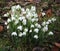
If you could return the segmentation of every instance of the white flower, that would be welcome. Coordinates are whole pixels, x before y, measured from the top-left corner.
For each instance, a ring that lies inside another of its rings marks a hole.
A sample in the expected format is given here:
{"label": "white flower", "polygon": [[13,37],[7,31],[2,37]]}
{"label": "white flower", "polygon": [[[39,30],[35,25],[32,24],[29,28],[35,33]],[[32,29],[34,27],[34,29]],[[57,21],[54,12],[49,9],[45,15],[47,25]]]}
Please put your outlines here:
{"label": "white flower", "polygon": [[11,19],[8,18],[7,22],[9,22],[7,23],[11,22]]}
{"label": "white flower", "polygon": [[26,32],[21,33],[20,31],[19,36],[19,37],[26,36]]}
{"label": "white flower", "polygon": [[16,19],[15,24],[18,24],[20,22],[17,20]]}
{"label": "white flower", "polygon": [[22,25],[26,25],[27,22],[26,19],[23,19],[22,23],[24,24]]}
{"label": "white flower", "polygon": [[5,22],[5,26],[6,25],[9,23]]}
{"label": "white flower", "polygon": [[5,16],[3,17],[8,17],[9,15],[9,13],[7,13],[3,15]]}
{"label": "white flower", "polygon": [[46,15],[45,12],[42,12],[42,16],[45,16]]}
{"label": "white flower", "polygon": [[22,30],[22,26],[18,26],[17,29]]}
{"label": "white flower", "polygon": [[38,23],[36,23],[35,26],[38,26]]}
{"label": "white flower", "polygon": [[49,31],[48,30],[48,25],[47,25],[45,26],[44,26],[43,30],[42,28],[43,32]]}
{"label": "white flower", "polygon": [[22,17],[19,17],[19,20],[22,21],[23,20]]}
{"label": "white flower", "polygon": [[41,25],[39,23],[37,27],[40,28],[41,28]]}
{"label": "white flower", "polygon": [[36,7],[35,6],[31,6],[31,10],[34,11],[36,11]]}
{"label": "white flower", "polygon": [[55,18],[50,19],[54,22],[55,20],[56,22],[56,18]]}
{"label": "white flower", "polygon": [[21,7],[22,6],[18,5],[17,4],[16,9],[21,9]]}
{"label": "white flower", "polygon": [[35,21],[38,21],[38,18],[36,18]]}
{"label": "white flower", "polygon": [[17,7],[15,6],[17,5],[13,6],[10,8],[14,9]]}
{"label": "white flower", "polygon": [[47,34],[49,35],[53,35],[53,32],[51,31]]}
{"label": "white flower", "polygon": [[38,33],[39,31],[39,29],[37,28],[33,30],[35,31],[34,32]]}
{"label": "white flower", "polygon": [[16,8],[16,6],[12,6],[11,9],[13,13],[15,12]]}
{"label": "white flower", "polygon": [[23,32],[23,35],[26,35],[26,32]]}
{"label": "white flower", "polygon": [[34,28],[34,25],[32,23],[31,28]]}
{"label": "white flower", "polygon": [[19,35],[19,37],[22,37],[23,35],[24,34],[20,32]]}
{"label": "white flower", "polygon": [[31,18],[27,13],[26,18],[31,20]]}
{"label": "white flower", "polygon": [[32,30],[28,31],[31,32],[32,32]]}
{"label": "white flower", "polygon": [[39,17],[38,16],[36,13],[32,15],[35,17]]}
{"label": "white flower", "polygon": [[26,11],[23,11],[21,14],[24,15],[22,14],[26,14]]}
{"label": "white flower", "polygon": [[51,20],[49,18],[48,22],[51,23]]}
{"label": "white flower", "polygon": [[22,19],[25,19],[24,15],[23,17],[22,15]]}
{"label": "white flower", "polygon": [[38,35],[34,35],[34,38],[38,39]]}
{"label": "white flower", "polygon": [[28,32],[28,29],[26,28],[25,27],[24,32]]}
{"label": "white flower", "polygon": [[20,11],[25,12],[25,9],[23,8],[20,9],[22,10]]}
{"label": "white flower", "polygon": [[16,32],[12,32],[11,36],[12,35],[13,36],[17,36],[17,33]]}
{"label": "white flower", "polygon": [[12,22],[14,19],[15,21],[15,17],[11,17]]}
{"label": "white flower", "polygon": [[34,25],[38,28],[41,28],[41,25],[37,23]]}
{"label": "white flower", "polygon": [[36,20],[34,18],[30,20],[33,22]]}
{"label": "white flower", "polygon": [[29,12],[30,11],[29,8],[26,8],[26,12]]}
{"label": "white flower", "polygon": [[9,29],[9,25],[7,25],[7,29]]}
{"label": "white flower", "polygon": [[31,12],[28,12],[28,16],[31,17]]}
{"label": "white flower", "polygon": [[41,9],[41,13],[43,10],[44,9]]}
{"label": "white flower", "polygon": [[49,23],[47,20],[46,24],[48,25]]}
{"label": "white flower", "polygon": [[42,24],[42,26],[45,26],[46,24],[45,20]]}

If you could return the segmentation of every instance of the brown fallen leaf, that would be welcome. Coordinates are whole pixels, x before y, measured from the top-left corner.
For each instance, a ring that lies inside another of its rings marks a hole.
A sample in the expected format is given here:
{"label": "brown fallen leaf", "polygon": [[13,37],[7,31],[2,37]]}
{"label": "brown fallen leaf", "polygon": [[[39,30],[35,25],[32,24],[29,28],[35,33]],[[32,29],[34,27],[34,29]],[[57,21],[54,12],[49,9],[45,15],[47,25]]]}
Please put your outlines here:
{"label": "brown fallen leaf", "polygon": [[27,1],[33,2],[33,0],[29,0]]}
{"label": "brown fallen leaf", "polygon": [[0,32],[4,31],[3,30],[3,26],[0,25]]}
{"label": "brown fallen leaf", "polygon": [[46,12],[46,15],[49,17],[53,16],[52,15],[52,9],[48,9]]}
{"label": "brown fallen leaf", "polygon": [[38,12],[38,17],[41,17],[42,15],[41,11],[39,14]]}

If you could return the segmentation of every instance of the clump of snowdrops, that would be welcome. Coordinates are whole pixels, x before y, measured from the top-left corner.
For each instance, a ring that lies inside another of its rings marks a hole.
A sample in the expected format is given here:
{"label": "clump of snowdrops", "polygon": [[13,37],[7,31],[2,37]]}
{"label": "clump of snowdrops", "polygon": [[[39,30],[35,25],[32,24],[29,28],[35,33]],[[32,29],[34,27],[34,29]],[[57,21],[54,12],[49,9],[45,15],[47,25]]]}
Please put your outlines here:
{"label": "clump of snowdrops", "polygon": [[[11,16],[12,17],[8,18],[7,23],[8,23],[7,26],[8,31],[9,29],[10,35],[11,37],[15,37],[13,38],[14,44],[16,41],[17,47],[19,43],[21,47],[21,43],[23,47],[25,44],[25,47],[28,43],[31,47],[32,46],[39,44],[37,45],[43,45],[44,42],[47,41],[47,37],[51,36],[55,35],[54,34],[52,30],[49,30],[49,26],[50,24],[55,22],[56,20],[56,18],[55,17],[51,18],[46,21],[43,21],[40,25],[38,22],[39,18],[38,20],[38,15],[36,11],[36,7],[34,6],[29,7],[31,8],[24,8],[19,5],[14,5],[16,6],[12,6],[11,9]],[[8,16],[6,13],[5,16]],[[51,37],[51,38],[52,38],[53,37]],[[15,41],[14,42],[14,40],[15,40]]]}

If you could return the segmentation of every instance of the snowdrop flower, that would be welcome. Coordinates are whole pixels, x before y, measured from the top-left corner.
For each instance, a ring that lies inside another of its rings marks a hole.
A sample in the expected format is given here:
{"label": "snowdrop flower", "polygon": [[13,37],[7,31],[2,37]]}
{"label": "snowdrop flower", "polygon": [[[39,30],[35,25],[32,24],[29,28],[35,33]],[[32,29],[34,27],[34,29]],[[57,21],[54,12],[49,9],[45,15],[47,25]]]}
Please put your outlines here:
{"label": "snowdrop flower", "polygon": [[53,32],[51,31],[47,34],[49,35],[53,35]]}
{"label": "snowdrop flower", "polygon": [[49,23],[47,20],[46,24],[48,25]]}
{"label": "snowdrop flower", "polygon": [[49,18],[48,22],[51,23],[51,20]]}
{"label": "snowdrop flower", "polygon": [[38,21],[38,18],[36,18],[35,21]]}
{"label": "snowdrop flower", "polygon": [[24,34],[20,32],[19,35],[19,37],[22,37],[23,35]]}
{"label": "snowdrop flower", "polygon": [[11,19],[8,18],[7,22],[9,22],[7,23],[11,22]]}
{"label": "snowdrop flower", "polygon": [[31,20],[31,18],[27,13],[26,18],[30,20]]}
{"label": "snowdrop flower", "polygon": [[38,23],[36,23],[35,26],[38,26]]}
{"label": "snowdrop flower", "polygon": [[55,18],[50,19],[54,22],[55,20],[56,22],[56,18]]}
{"label": "snowdrop flower", "polygon": [[38,15],[36,13],[32,16],[37,17],[38,17]]}
{"label": "snowdrop flower", "polygon": [[9,25],[7,25],[7,29],[9,29]]}
{"label": "snowdrop flower", "polygon": [[26,19],[23,19],[22,23],[24,24],[22,25],[26,25]]}
{"label": "snowdrop flower", "polygon": [[34,25],[38,28],[41,28],[41,25],[37,23]]}
{"label": "snowdrop flower", "polygon": [[15,21],[15,17],[11,17],[12,22],[14,19]]}
{"label": "snowdrop flower", "polygon": [[41,9],[41,13],[43,10],[44,9]]}
{"label": "snowdrop flower", "polygon": [[28,12],[28,16],[30,17],[31,16],[31,12]]}
{"label": "snowdrop flower", "polygon": [[13,6],[10,8],[14,9],[17,7],[15,6],[17,5]]}
{"label": "snowdrop flower", "polygon": [[11,13],[11,17],[14,17],[15,15],[15,13]]}
{"label": "snowdrop flower", "polygon": [[45,12],[42,12],[42,16],[45,16],[46,15]]}
{"label": "snowdrop flower", "polygon": [[22,10],[20,11],[25,12],[25,9],[23,8],[20,9]]}
{"label": "snowdrop flower", "polygon": [[36,7],[35,6],[31,6],[31,10],[34,11],[36,11]]}
{"label": "snowdrop flower", "polygon": [[23,11],[21,14],[24,15],[22,14],[26,14],[26,11]]}
{"label": "snowdrop flower", "polygon": [[23,35],[26,35],[26,32],[23,32]]}
{"label": "snowdrop flower", "polygon": [[17,29],[22,30],[22,26],[18,26]]}
{"label": "snowdrop flower", "polygon": [[9,23],[5,22],[5,26],[6,25]]}
{"label": "snowdrop flower", "polygon": [[8,17],[9,15],[9,13],[7,13],[3,15],[5,16],[3,17]]}
{"label": "snowdrop flower", "polygon": [[21,7],[22,6],[18,5],[17,4],[16,9],[21,9]]}
{"label": "snowdrop flower", "polygon": [[17,33],[16,32],[12,32],[11,36],[12,35],[13,36],[17,36]]}
{"label": "snowdrop flower", "polygon": [[16,19],[15,24],[18,24],[20,22],[17,20]]}
{"label": "snowdrop flower", "polygon": [[33,30],[28,31],[31,33],[32,31]]}
{"label": "snowdrop flower", "polygon": [[23,15],[22,17],[23,21],[25,18]]}
{"label": "snowdrop flower", "polygon": [[38,39],[38,35],[34,35],[34,38],[37,39]]}
{"label": "snowdrop flower", "polygon": [[42,26],[45,26],[46,24],[45,20],[42,24]]}
{"label": "snowdrop flower", "polygon": [[13,13],[15,12],[16,8],[16,6],[12,6],[11,9]]}
{"label": "snowdrop flower", "polygon": [[28,29],[26,28],[25,27],[24,32],[28,32]]}
{"label": "snowdrop flower", "polygon": [[45,26],[44,26],[43,30],[42,28],[43,32],[49,31],[48,30],[48,25],[47,25]]}
{"label": "snowdrop flower", "polygon": [[33,22],[36,20],[34,18],[30,20]]}
{"label": "snowdrop flower", "polygon": [[29,12],[30,11],[29,8],[26,8],[26,12]]}
{"label": "snowdrop flower", "polygon": [[31,28],[34,28],[34,25],[32,23]]}
{"label": "snowdrop flower", "polygon": [[23,20],[22,17],[19,17],[19,20],[22,21]]}
{"label": "snowdrop flower", "polygon": [[34,32],[38,33],[39,31],[39,29],[37,28],[33,30],[35,31]]}
{"label": "snowdrop flower", "polygon": [[39,23],[37,27],[40,28],[41,28],[41,25]]}

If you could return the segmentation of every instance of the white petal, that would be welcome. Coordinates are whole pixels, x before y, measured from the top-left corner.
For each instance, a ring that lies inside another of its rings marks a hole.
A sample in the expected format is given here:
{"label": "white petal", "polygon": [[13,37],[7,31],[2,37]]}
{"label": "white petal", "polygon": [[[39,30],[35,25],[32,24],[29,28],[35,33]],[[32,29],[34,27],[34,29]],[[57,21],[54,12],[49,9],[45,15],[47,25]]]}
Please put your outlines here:
{"label": "white petal", "polygon": [[34,38],[38,39],[38,35],[34,35]]}
{"label": "white petal", "polygon": [[34,25],[32,23],[31,28],[34,28]]}
{"label": "white petal", "polygon": [[23,35],[24,34],[20,32],[19,35],[19,37],[22,37]]}
{"label": "white petal", "polygon": [[22,30],[22,26],[18,26],[17,29]]}
{"label": "white petal", "polygon": [[26,32],[23,32],[23,35],[26,35]]}
{"label": "white petal", "polygon": [[23,30],[26,32],[28,32],[28,29],[26,28]]}
{"label": "white petal", "polygon": [[53,32],[51,31],[47,34],[49,35],[53,35]]}
{"label": "white petal", "polygon": [[28,31],[31,32],[32,32],[32,30]]}
{"label": "white petal", "polygon": [[37,28],[33,30],[35,31],[34,32],[38,33],[39,31],[39,29]]}
{"label": "white petal", "polygon": [[11,32],[13,33],[10,35],[14,36],[12,35],[17,36],[17,33],[16,32]]}
{"label": "white petal", "polygon": [[8,23],[11,22],[11,19],[8,19],[7,21]]}

